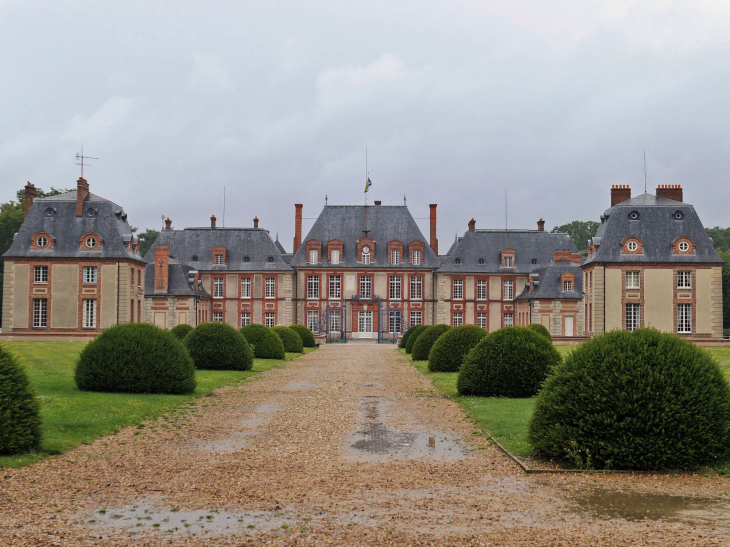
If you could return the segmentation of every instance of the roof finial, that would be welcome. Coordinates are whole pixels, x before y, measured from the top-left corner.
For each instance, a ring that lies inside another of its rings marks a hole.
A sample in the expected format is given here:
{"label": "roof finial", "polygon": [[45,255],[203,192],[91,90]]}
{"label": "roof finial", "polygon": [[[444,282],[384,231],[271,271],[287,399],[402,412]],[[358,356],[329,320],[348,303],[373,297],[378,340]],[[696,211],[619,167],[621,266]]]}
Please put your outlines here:
{"label": "roof finial", "polygon": [[404,193],[404,206],[405,206],[407,205],[406,200],[406,196]]}
{"label": "roof finial", "polygon": [[325,198],[325,204],[327,207],[328,203],[328,195],[326,195]]}

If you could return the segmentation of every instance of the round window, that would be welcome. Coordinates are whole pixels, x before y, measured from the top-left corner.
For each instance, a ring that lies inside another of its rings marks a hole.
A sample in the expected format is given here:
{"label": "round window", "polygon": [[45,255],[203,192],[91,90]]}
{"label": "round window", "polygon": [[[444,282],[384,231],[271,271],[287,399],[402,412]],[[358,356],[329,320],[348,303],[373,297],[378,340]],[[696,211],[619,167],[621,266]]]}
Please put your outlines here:
{"label": "round window", "polygon": [[633,252],[635,252],[638,248],[638,243],[635,241],[630,241],[627,243],[627,247],[628,251]]}
{"label": "round window", "polygon": [[47,238],[43,236],[41,236],[37,239],[37,243],[38,247],[43,248],[47,246],[48,242]]}
{"label": "round window", "polygon": [[478,260],[478,264],[482,265],[485,264],[485,259],[483,258],[479,258]]}
{"label": "round window", "polygon": [[246,263],[250,262],[250,257],[247,255],[243,257],[243,262]]}
{"label": "round window", "polygon": [[457,264],[461,264],[461,259],[457,257],[457,258],[454,259],[454,263]]}
{"label": "round window", "polygon": [[689,249],[689,243],[686,241],[681,241],[678,247],[681,252],[687,252]]}
{"label": "round window", "polygon": [[629,214],[629,218],[632,220],[636,220],[639,219],[639,212],[637,211],[631,211]]}
{"label": "round window", "polygon": [[193,255],[192,257],[192,261],[194,262],[198,262],[199,261],[199,257],[197,255]]}
{"label": "round window", "polygon": [[674,219],[678,220],[682,220],[684,215],[682,211],[675,211],[674,215]]}
{"label": "round window", "polygon": [[274,257],[272,256],[268,256],[267,260],[269,263],[273,263],[274,261]]}
{"label": "round window", "polygon": [[95,238],[93,237],[88,237],[85,243],[88,248],[95,248],[97,244],[97,242]]}

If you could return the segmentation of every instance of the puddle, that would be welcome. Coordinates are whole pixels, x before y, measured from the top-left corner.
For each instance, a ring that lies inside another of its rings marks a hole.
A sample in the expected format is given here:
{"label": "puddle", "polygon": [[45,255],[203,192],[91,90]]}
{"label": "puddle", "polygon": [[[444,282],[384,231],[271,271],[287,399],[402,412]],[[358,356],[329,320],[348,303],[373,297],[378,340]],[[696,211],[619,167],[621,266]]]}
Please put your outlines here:
{"label": "puddle", "polygon": [[622,518],[632,521],[650,520],[655,521],[679,522],[695,525],[707,525],[730,526],[730,502],[717,500],[659,494],[625,492],[597,489],[594,489],[572,496],[572,501],[577,507],[578,511],[599,518]]}

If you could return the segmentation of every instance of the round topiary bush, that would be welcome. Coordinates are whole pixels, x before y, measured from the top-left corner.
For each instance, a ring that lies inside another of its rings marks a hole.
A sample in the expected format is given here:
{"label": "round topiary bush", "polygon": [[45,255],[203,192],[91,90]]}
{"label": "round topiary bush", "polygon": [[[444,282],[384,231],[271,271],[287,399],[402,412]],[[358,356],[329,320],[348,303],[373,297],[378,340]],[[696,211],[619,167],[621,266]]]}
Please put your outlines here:
{"label": "round topiary bush", "polygon": [[253,363],[253,353],[246,339],[233,327],[227,323],[209,322],[200,324],[184,338],[183,343],[188,350],[197,369],[206,370],[238,370],[242,371],[251,370]]}
{"label": "round topiary bush", "polygon": [[182,340],[187,334],[193,330],[192,326],[188,324],[179,324],[171,329],[170,333],[178,339],[178,340]]}
{"label": "round topiary bush", "polygon": [[407,330],[400,339],[398,347],[401,348],[405,348],[408,339],[417,328],[420,325],[416,325],[409,327]]}
{"label": "round topiary bush", "polygon": [[303,347],[307,348],[311,348],[316,347],[316,341],[313,333],[306,326],[299,324],[295,324],[288,328],[290,328],[299,334],[303,344]]}
{"label": "round topiary bush", "polygon": [[428,326],[418,337],[412,348],[412,358],[414,361],[427,360],[432,347],[439,337],[452,328],[448,325],[442,324]]}
{"label": "round topiary bush", "polygon": [[271,328],[272,331],[279,336],[283,343],[286,352],[295,353],[303,353],[303,341],[297,332],[290,328],[285,326],[276,326]]}
{"label": "round topiary bush", "polygon": [[580,467],[593,468],[652,469],[689,469],[730,456],[730,389],[719,367],[709,352],[677,336],[651,329],[633,331],[614,331],[585,342],[569,355],[551,374],[538,397],[529,427],[529,440],[542,455]]}
{"label": "round topiary bush", "polygon": [[404,346],[406,350],[406,354],[412,353],[413,346],[417,340],[418,337],[426,330],[427,326],[425,325],[417,325],[413,330]]}
{"label": "round topiary bush", "polygon": [[537,323],[533,323],[529,325],[528,324],[527,328],[545,337],[549,340],[552,341],[551,335],[549,331],[546,327],[541,324]]}
{"label": "round topiary bush", "polygon": [[489,333],[486,330],[475,325],[463,325],[449,330],[439,337],[433,345],[430,352],[428,360],[428,367],[430,372],[458,372],[466,355]]}
{"label": "round topiary bush", "polygon": [[183,344],[167,331],[148,323],[124,323],[105,330],[97,337],[86,345],[80,354],[75,371],[75,379],[77,387],[84,391],[179,394],[192,392],[196,387],[194,363]]}
{"label": "round topiary bush", "polygon": [[562,361],[560,354],[546,338],[525,327],[506,327],[491,333],[469,352],[463,362],[457,381],[457,388],[460,394],[503,397],[531,397],[537,393],[551,370]]}
{"label": "round topiary bush", "polygon": [[256,358],[275,359],[285,359],[285,349],[282,341],[280,337],[268,327],[260,324],[252,323],[240,329],[240,333],[244,336],[249,343],[254,346],[254,353]]}
{"label": "round topiary bush", "polygon": [[5,347],[0,346],[0,454],[7,455],[23,453],[38,450],[41,443],[41,426],[40,409],[25,372],[21,365]]}

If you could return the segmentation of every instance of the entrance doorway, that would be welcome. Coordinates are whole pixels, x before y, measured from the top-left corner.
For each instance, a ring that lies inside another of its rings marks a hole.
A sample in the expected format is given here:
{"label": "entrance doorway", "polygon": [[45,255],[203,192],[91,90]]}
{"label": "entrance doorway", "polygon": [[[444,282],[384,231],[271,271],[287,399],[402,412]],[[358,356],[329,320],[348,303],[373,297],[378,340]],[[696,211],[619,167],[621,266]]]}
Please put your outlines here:
{"label": "entrance doorway", "polygon": [[566,315],[565,318],[565,335],[566,337],[570,337],[574,336],[574,316],[570,315]]}
{"label": "entrance doorway", "polygon": [[360,338],[369,338],[373,337],[373,311],[358,311],[358,330]]}

